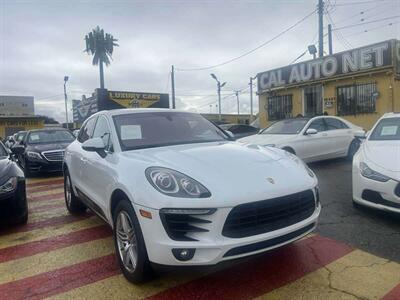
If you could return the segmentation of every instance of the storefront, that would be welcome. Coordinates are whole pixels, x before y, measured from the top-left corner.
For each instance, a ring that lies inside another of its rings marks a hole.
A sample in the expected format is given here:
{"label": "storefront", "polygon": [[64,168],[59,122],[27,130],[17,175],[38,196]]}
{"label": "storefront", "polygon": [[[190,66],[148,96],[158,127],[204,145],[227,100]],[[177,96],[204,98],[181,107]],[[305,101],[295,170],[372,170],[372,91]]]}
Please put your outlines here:
{"label": "storefront", "polygon": [[400,111],[400,40],[390,40],[379,43],[292,65],[264,72],[258,74],[259,114],[261,127],[266,127],[270,122],[287,118],[299,116],[311,117],[324,114],[340,116],[366,129],[370,129],[379,117],[387,112]]}
{"label": "storefront", "polygon": [[35,129],[39,129],[44,127],[44,118],[37,116],[26,117],[12,116],[0,116],[0,138],[4,138],[20,131],[23,131]]}
{"label": "storefront", "polygon": [[86,118],[98,111],[125,108],[169,108],[169,94],[152,93],[119,91],[109,91],[106,89],[96,89],[92,96],[87,98],[85,97],[81,100],[73,100],[73,118],[75,127],[80,127]]}

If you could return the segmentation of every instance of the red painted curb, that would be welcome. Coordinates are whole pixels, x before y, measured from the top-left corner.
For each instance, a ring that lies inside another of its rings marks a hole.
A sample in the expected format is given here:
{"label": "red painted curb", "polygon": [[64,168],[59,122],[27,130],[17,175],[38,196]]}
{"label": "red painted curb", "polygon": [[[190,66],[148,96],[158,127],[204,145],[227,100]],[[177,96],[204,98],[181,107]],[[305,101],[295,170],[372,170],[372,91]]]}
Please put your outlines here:
{"label": "red painted curb", "polygon": [[393,288],[390,292],[383,297],[382,300],[399,300],[400,298],[400,284],[397,285],[397,286]]}

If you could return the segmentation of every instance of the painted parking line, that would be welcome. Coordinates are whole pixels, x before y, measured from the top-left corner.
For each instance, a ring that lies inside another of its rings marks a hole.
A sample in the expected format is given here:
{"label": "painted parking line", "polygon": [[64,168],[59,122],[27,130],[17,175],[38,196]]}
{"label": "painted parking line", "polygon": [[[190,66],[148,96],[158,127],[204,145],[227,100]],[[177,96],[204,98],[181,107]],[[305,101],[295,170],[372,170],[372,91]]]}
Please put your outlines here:
{"label": "painted parking line", "polygon": [[64,192],[62,189],[62,192],[52,193],[40,196],[34,194],[28,196],[28,201],[32,202],[39,201],[43,201],[63,199],[64,197]]}
{"label": "painted parking line", "polygon": [[58,198],[54,198],[49,200],[38,201],[34,202],[28,200],[28,205],[29,209],[35,209],[35,208],[47,205],[52,205],[62,203],[65,205],[65,199],[63,194],[62,196]]}
{"label": "painted parking line", "polygon": [[111,236],[111,231],[108,225],[100,225],[95,227],[78,230],[72,232],[46,238],[43,239],[1,249],[0,250],[0,263],[6,262],[44,252],[48,252],[54,250],[64,248],[69,246],[105,238]]}
{"label": "painted parking line", "polygon": [[50,208],[44,208],[38,211],[35,211],[29,210],[29,213],[28,224],[35,224],[40,222],[44,222],[47,220],[54,218],[66,217],[70,216],[70,214],[66,208],[64,203],[59,206],[53,206]]}
{"label": "painted parking line", "polygon": [[[10,234],[2,235],[0,238],[0,249],[14,246],[36,241],[47,238],[54,237],[87,228],[90,228],[104,224],[105,223],[96,217],[91,217],[83,220],[77,221],[75,220],[72,222],[67,221],[67,224],[63,223],[52,226],[46,226],[42,228],[36,229],[30,231],[18,232]],[[29,224],[25,226],[29,226]]]}
{"label": "painted parking line", "polygon": [[114,250],[112,239],[106,238],[58,249],[50,252],[42,252],[35,255],[14,260],[2,263],[0,263],[0,285],[9,282],[23,279],[43,273],[49,272],[93,259],[112,254]]}
{"label": "painted parking line", "polygon": [[39,197],[52,195],[59,194],[63,194],[64,192],[64,188],[62,187],[59,187],[55,188],[43,191],[34,192],[30,193],[28,192],[30,197],[35,198],[39,198]]}
{"label": "painted parking line", "polygon": [[49,184],[36,186],[30,187],[32,186],[28,186],[27,190],[29,193],[45,191],[59,188],[63,188],[63,184],[57,183],[53,184]]}

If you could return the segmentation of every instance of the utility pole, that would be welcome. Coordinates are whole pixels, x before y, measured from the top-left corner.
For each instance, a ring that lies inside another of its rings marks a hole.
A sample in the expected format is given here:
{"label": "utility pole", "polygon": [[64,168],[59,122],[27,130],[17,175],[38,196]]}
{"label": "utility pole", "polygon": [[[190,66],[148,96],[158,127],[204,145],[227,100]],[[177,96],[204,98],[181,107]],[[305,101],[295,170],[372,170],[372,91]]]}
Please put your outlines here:
{"label": "utility pole", "polygon": [[239,96],[239,91],[235,91],[236,96],[237,100],[237,108],[238,120],[238,124],[239,122],[240,109]]}
{"label": "utility pole", "polygon": [[324,53],[323,52],[323,20],[324,4],[323,0],[318,0],[318,8],[319,26],[319,57],[323,57]]}
{"label": "utility pole", "polygon": [[250,124],[253,120],[253,80],[256,79],[256,75],[255,77],[250,77],[250,83],[249,81],[250,91]]}
{"label": "utility pole", "polygon": [[174,65],[172,65],[171,68],[171,79],[172,95],[172,108],[174,109],[176,108],[175,103],[175,85],[174,72],[175,74],[174,69]]}
{"label": "utility pole", "polygon": [[332,28],[331,24],[328,24],[328,41],[329,51],[329,55],[332,55],[333,53],[332,37]]}
{"label": "utility pole", "polygon": [[69,129],[68,110],[67,105],[67,99],[66,84],[69,78],[68,76],[64,76],[64,91],[65,105],[66,121],[66,128]]}
{"label": "utility pole", "polygon": [[218,107],[219,121],[221,121],[222,120],[221,115],[221,89],[224,85],[225,87],[226,82],[221,83],[217,78],[215,74],[211,73],[213,74],[210,74],[212,78],[216,80],[217,84],[218,100]]}

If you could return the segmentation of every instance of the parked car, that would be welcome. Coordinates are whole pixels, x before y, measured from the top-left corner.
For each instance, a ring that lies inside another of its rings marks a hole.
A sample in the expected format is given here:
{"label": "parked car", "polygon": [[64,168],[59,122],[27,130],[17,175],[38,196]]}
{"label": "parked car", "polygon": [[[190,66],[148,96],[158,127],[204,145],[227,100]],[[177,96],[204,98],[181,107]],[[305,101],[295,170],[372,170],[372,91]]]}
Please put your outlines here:
{"label": "parked car", "polygon": [[0,223],[6,223],[23,224],[27,222],[28,216],[28,209],[26,196],[25,181],[24,173],[17,164],[13,160],[10,152],[6,148],[3,143],[0,142]]}
{"label": "parked car", "polygon": [[19,131],[15,136],[15,144],[19,144],[22,140],[24,140],[25,137],[27,133],[27,131]]}
{"label": "parked car", "polygon": [[400,113],[388,113],[378,120],[354,157],[353,162],[353,171],[352,175],[353,181],[353,202],[356,206],[363,205],[374,208],[389,211],[400,213]]}
{"label": "parked car", "polygon": [[[58,128],[54,128],[50,129],[40,129],[28,131],[24,139],[17,145],[11,149],[17,149],[16,152],[20,153],[18,159],[27,176],[33,175],[31,173],[44,172],[56,172],[62,170],[62,165],[65,149],[75,138],[69,130]],[[24,150],[18,150],[18,148],[22,148]]]}
{"label": "parked car", "polygon": [[224,124],[219,126],[224,130],[229,131],[232,133],[233,133],[235,139],[236,139],[252,135],[257,134],[259,131],[259,129],[249,125],[239,124]]}
{"label": "parked car", "polygon": [[359,139],[355,138],[355,135],[359,135],[364,133],[363,129],[342,118],[330,116],[319,116],[312,118],[296,118],[281,120],[262,130],[259,134],[239,139],[240,142],[280,148],[292,153],[304,160],[305,162],[309,162],[341,157],[347,157],[351,159],[358,149],[360,144]]}
{"label": "parked car", "polygon": [[241,144],[230,140],[227,134],[198,114],[165,109],[125,109],[100,112],[92,116],[83,124],[77,139],[67,147],[64,159],[65,196],[67,209],[72,213],[83,212],[87,206],[113,227],[116,252],[122,272],[130,282],[140,282],[151,272],[150,263],[175,266],[200,265],[211,265],[223,261],[258,253],[290,243],[314,230],[321,208],[318,197],[317,179],[314,173],[297,157],[280,149]]}

